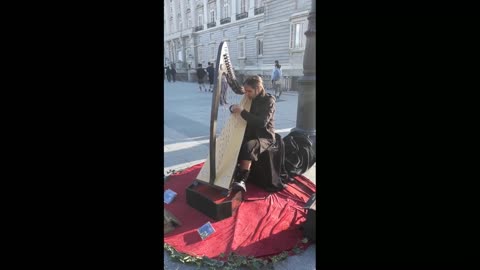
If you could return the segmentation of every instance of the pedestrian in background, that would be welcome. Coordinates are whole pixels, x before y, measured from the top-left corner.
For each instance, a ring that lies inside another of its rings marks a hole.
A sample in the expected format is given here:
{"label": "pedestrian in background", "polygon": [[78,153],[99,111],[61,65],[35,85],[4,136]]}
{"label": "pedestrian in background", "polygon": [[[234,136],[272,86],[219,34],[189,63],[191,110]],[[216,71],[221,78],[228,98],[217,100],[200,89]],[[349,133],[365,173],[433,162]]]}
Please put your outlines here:
{"label": "pedestrian in background", "polygon": [[209,66],[206,69],[208,73],[209,81],[210,85],[209,90],[211,92],[213,92],[214,78],[214,71],[213,63],[209,62],[208,63]]}
{"label": "pedestrian in background", "polygon": [[166,69],[166,74],[168,82],[171,82],[172,76],[171,70],[169,66],[167,66]]}
{"label": "pedestrian in background", "polygon": [[226,77],[226,73],[223,73],[221,78],[220,101],[219,100],[220,105],[224,105],[228,104],[226,97],[228,86],[229,88],[228,82]]}
{"label": "pedestrian in background", "polygon": [[[275,98],[278,99],[280,98],[282,92],[280,83],[280,79],[282,76],[281,66],[278,61],[279,60],[275,60],[275,63],[274,68],[272,71],[272,85],[275,91]],[[277,93],[279,93],[278,95],[277,97]]]}
{"label": "pedestrian in background", "polygon": [[198,67],[196,71],[197,73],[198,82],[200,91],[202,91],[202,85],[205,90],[206,93],[207,89],[204,83],[204,79],[206,74],[206,72],[204,68],[202,68],[202,63],[198,64]]}
{"label": "pedestrian in background", "polygon": [[171,71],[173,82],[176,82],[176,73],[175,64],[172,63],[171,66]]}

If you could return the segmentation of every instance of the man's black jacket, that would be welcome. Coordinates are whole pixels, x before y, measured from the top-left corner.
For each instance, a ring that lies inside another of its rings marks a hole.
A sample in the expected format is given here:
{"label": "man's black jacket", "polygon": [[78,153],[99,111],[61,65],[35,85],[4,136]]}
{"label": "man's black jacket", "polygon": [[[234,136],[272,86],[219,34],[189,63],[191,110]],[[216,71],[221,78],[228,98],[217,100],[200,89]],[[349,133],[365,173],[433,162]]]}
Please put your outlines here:
{"label": "man's black jacket", "polygon": [[245,138],[249,139],[262,138],[267,139],[271,141],[275,141],[274,117],[275,111],[275,98],[269,94],[264,95],[266,96],[258,96],[253,99],[251,105],[250,112],[243,110],[241,113],[242,118],[247,121],[247,125],[245,133]]}

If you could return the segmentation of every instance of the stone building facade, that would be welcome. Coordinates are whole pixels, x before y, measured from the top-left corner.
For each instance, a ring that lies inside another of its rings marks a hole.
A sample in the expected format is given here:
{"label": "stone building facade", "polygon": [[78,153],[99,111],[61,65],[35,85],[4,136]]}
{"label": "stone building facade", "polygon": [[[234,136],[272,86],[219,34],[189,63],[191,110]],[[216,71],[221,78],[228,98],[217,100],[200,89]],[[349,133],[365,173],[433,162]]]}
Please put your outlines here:
{"label": "stone building facade", "polygon": [[259,74],[265,77],[265,82],[268,83],[275,60],[279,61],[282,67],[284,77],[282,81],[284,88],[295,90],[295,82],[297,78],[303,75],[303,61],[306,39],[305,34],[308,24],[307,18],[311,7],[311,0],[164,0],[164,66],[175,64],[177,71],[177,78],[181,80],[196,81],[195,69],[200,62],[204,68],[208,62],[215,62],[218,48],[221,41],[227,41],[232,64],[240,78],[246,75]]}

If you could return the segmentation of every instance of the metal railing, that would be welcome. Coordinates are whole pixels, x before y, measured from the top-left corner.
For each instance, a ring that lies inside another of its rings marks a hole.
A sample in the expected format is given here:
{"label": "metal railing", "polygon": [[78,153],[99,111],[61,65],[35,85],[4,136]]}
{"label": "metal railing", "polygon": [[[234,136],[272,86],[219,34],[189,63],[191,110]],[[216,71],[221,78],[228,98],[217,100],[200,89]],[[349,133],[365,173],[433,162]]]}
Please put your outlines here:
{"label": "metal railing", "polygon": [[216,22],[211,22],[207,24],[207,28],[211,28],[216,26]]}
{"label": "metal railing", "polygon": [[[297,78],[294,76],[282,76],[280,79],[280,88],[281,88],[283,92],[290,91],[294,91],[296,90],[292,87],[294,80],[295,82]],[[271,75],[261,75],[261,76],[263,80],[264,86],[267,91],[274,91],[274,90],[271,79]]]}
{"label": "metal railing", "polygon": [[236,19],[239,20],[245,18],[249,17],[248,16],[248,12],[244,12],[242,13],[236,14]]}
{"label": "metal railing", "polygon": [[254,15],[258,15],[259,14],[264,13],[264,6],[256,8],[254,10]]}
{"label": "metal railing", "polygon": [[231,22],[231,17],[225,17],[227,18],[223,18],[220,20],[220,24],[223,24]]}
{"label": "metal railing", "polygon": [[203,30],[203,25],[199,25],[201,26],[196,26],[194,29],[195,33],[196,32]]}

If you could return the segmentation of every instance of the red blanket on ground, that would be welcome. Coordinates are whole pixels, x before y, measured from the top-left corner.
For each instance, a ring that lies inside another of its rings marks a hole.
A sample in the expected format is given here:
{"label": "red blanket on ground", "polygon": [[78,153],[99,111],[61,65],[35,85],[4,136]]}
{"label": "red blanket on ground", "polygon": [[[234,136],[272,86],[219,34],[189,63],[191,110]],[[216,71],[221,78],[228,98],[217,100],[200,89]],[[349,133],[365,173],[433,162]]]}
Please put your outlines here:
{"label": "red blanket on ground", "polygon": [[[242,203],[232,217],[217,222],[188,205],[186,201],[186,189],[195,179],[204,163],[200,163],[170,177],[164,185],[164,189],[170,189],[178,193],[171,204],[164,204],[164,207],[179,219],[182,225],[164,236],[164,242],[168,244],[180,252],[191,255],[222,259],[218,257],[221,253],[227,254],[231,252],[244,256],[264,257],[276,255],[282,252],[291,250],[296,246],[302,249],[308,248],[308,244],[300,244],[303,237],[300,226],[306,219],[306,211],[302,208],[310,197],[316,190],[316,186],[309,180],[302,176],[295,177],[296,182],[287,185],[284,190],[274,193],[267,192],[252,184],[247,183],[247,192]],[[196,230],[209,220],[216,231],[203,241]]]}

